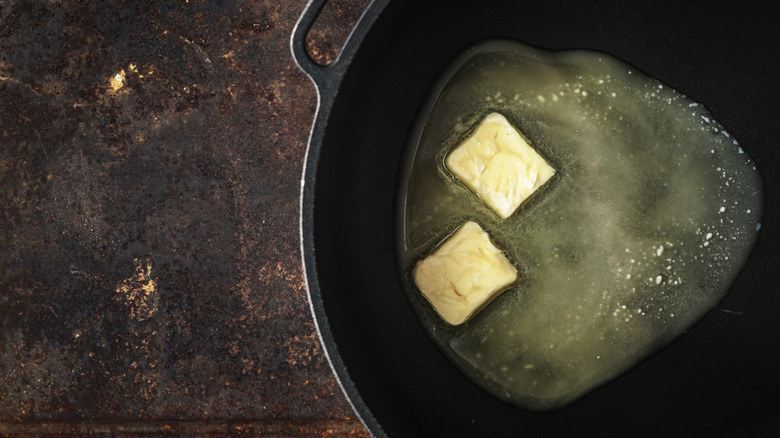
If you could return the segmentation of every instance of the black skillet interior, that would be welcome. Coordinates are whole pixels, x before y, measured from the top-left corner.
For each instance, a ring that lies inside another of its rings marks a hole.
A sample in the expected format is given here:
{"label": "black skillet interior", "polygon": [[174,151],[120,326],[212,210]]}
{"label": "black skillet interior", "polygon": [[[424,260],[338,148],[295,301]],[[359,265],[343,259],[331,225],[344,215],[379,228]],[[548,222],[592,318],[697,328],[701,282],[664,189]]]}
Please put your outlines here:
{"label": "black skillet interior", "polygon": [[[778,255],[776,248],[777,170],[773,167],[780,142],[775,105],[780,95],[773,68],[780,40],[774,19],[776,7],[724,1],[710,3],[593,1],[582,2],[473,0],[446,2],[390,2],[366,36],[345,75],[326,127],[316,177],[313,245],[326,321],[335,342],[328,350],[340,355],[353,384],[369,411],[388,436],[774,436],[780,428],[780,356],[775,338],[780,330],[780,294],[776,294]],[[541,414],[522,411],[488,396],[455,370],[424,334],[397,279],[394,257],[393,207],[399,158],[410,126],[430,81],[458,50],[485,37],[507,37],[549,49],[586,48],[611,53],[705,104],[752,155],[762,171],[766,198],[762,232],[753,256],[726,299],[681,339],[628,373],[561,411]]]}

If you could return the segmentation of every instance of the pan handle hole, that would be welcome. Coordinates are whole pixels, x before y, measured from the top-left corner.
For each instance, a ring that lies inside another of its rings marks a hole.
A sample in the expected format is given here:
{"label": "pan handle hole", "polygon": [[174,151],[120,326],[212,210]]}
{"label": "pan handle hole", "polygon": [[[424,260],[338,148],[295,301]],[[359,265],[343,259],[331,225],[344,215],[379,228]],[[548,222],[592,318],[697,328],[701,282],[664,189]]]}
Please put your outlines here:
{"label": "pan handle hole", "polygon": [[358,20],[364,10],[371,0],[328,0],[323,7],[306,36],[306,49],[308,54],[313,61],[322,66],[327,66],[334,62],[351,30]]}

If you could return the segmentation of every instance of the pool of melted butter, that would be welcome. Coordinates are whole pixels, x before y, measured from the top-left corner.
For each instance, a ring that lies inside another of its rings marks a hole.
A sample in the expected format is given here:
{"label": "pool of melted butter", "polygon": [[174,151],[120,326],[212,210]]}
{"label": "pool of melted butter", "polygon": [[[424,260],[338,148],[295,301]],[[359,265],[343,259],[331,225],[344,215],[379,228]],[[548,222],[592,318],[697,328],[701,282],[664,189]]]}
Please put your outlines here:
{"label": "pool of melted butter", "polygon": [[[455,365],[486,391],[518,407],[539,411],[560,409],[614,378],[679,337],[724,297],[749,255],[759,233],[763,199],[759,171],[735,138],[701,105],[659,81],[606,54],[589,51],[549,52],[512,41],[494,40],[478,44],[451,61],[433,85],[412,130],[403,161],[396,212],[398,265],[408,296],[426,332]],[[438,317],[411,281],[412,267],[466,220],[477,221],[519,270],[519,280],[467,323],[453,328]],[[445,169],[443,158],[490,112],[502,113],[558,172],[508,219],[501,219]]]}

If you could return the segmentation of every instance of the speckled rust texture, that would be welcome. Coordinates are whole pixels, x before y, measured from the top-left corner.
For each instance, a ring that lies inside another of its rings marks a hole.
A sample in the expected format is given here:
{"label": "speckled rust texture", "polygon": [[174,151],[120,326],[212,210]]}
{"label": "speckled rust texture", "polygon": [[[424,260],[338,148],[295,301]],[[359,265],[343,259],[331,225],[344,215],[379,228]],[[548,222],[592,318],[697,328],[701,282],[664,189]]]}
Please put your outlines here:
{"label": "speckled rust texture", "polygon": [[321,65],[329,65],[335,60],[339,53],[342,43],[347,37],[354,24],[358,21],[360,15],[370,2],[369,0],[329,0],[322,9],[312,27],[309,31],[306,38],[308,53],[314,61]]}
{"label": "speckled rust texture", "polygon": [[[318,341],[307,303],[299,250],[298,209],[301,170],[316,100],[313,86],[295,66],[289,54],[289,35],[305,1],[107,1],[103,2],[1,0],[0,5],[0,420],[8,432],[10,424],[84,420],[137,421],[152,419],[262,421],[251,426],[259,431],[264,421],[288,420],[325,423],[323,431],[365,435],[334,379]],[[336,10],[359,9],[366,2],[341,0]],[[358,17],[352,12],[334,14],[342,21]]]}

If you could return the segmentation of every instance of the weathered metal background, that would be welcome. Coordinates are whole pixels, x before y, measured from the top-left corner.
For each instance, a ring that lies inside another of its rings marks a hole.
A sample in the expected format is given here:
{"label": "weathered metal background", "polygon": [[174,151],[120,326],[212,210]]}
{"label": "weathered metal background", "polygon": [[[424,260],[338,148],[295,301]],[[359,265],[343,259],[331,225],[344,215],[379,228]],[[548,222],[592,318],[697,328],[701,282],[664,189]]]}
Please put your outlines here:
{"label": "weathered metal background", "polygon": [[[235,433],[269,436],[366,436],[336,384],[320,347],[307,304],[299,250],[298,224],[299,180],[316,101],[313,85],[295,66],[289,54],[289,35],[306,2],[197,0],[167,1],[101,1],[0,0],[0,433],[10,435],[107,433],[133,435],[176,433],[215,435]],[[366,0],[332,1],[309,37],[311,54],[323,63],[334,58],[340,42],[365,5]]]}

